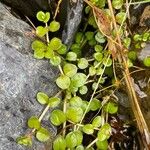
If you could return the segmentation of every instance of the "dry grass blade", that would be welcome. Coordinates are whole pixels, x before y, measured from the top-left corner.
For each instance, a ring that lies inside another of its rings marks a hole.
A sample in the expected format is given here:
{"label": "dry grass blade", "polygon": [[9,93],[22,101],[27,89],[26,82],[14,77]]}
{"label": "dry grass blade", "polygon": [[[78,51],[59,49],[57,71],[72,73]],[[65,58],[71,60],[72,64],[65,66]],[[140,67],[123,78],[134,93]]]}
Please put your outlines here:
{"label": "dry grass blade", "polygon": [[150,148],[150,135],[149,130],[143,115],[139,105],[138,101],[134,88],[134,83],[132,82],[132,78],[131,78],[127,63],[127,57],[125,54],[125,48],[123,47],[121,39],[118,33],[117,25],[114,14],[112,6],[111,0],[107,0],[110,12],[111,12],[113,28],[115,29],[116,33],[116,37],[114,40],[111,36],[111,23],[106,16],[102,10],[96,7],[91,3],[87,0],[84,0],[88,5],[92,7],[94,16],[99,29],[107,38],[108,40],[108,47],[112,54],[113,58],[117,57],[118,61],[120,64],[123,71],[122,71],[125,81],[127,88],[128,93],[130,100],[131,106],[135,116],[137,123],[137,125],[141,135],[142,141],[146,149],[149,150]]}

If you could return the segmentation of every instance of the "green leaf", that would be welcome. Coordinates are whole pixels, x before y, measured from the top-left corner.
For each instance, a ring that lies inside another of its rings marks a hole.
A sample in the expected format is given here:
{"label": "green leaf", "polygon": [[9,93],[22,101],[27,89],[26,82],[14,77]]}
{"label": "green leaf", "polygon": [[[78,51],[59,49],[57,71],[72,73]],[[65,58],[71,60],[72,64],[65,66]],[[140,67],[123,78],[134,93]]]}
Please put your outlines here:
{"label": "green leaf", "polygon": [[45,13],[41,11],[39,11],[36,16],[39,21],[46,23],[49,21],[50,17],[50,13],[48,12]]}
{"label": "green leaf", "polygon": [[134,61],[136,60],[137,56],[137,52],[133,51],[129,51],[128,56],[128,58]]}
{"label": "green leaf", "polygon": [[89,74],[90,76],[94,76],[96,73],[96,71],[95,67],[91,66],[90,68],[89,66]]}
{"label": "green leaf", "polygon": [[60,65],[61,61],[61,58],[59,56],[55,56],[50,59],[50,63],[54,66],[56,66]]}
{"label": "green leaf", "polygon": [[100,129],[98,133],[98,140],[101,141],[107,140],[110,136],[111,134],[111,126],[107,123],[105,123]]}
{"label": "green leaf", "polygon": [[94,128],[92,124],[87,124],[85,125],[84,125],[82,129],[84,133],[89,134],[93,134],[94,130]]}
{"label": "green leaf", "polygon": [[48,95],[42,92],[38,92],[37,94],[37,98],[36,96],[38,102],[41,104],[47,104],[48,102],[49,97],[47,96]]}
{"label": "green leaf", "polygon": [[97,148],[101,150],[107,150],[108,148],[108,141],[107,140],[101,141],[98,140],[96,143]]}
{"label": "green leaf", "polygon": [[58,126],[65,122],[66,121],[66,117],[64,113],[65,112],[63,112],[60,110],[55,110],[51,113],[50,120],[53,125]]}
{"label": "green leaf", "polygon": [[32,146],[32,141],[31,137],[27,136],[20,136],[22,137],[18,137],[16,140],[17,143],[21,145],[28,146]]}
{"label": "green leaf", "polygon": [[52,108],[53,108],[57,107],[60,103],[61,99],[60,101],[60,98],[56,97],[53,97],[49,98],[49,100],[48,105]]}
{"label": "green leaf", "polygon": [[73,122],[78,123],[81,119],[83,114],[83,110],[81,108],[77,107],[69,107],[66,112],[66,115],[67,119]]}
{"label": "green leaf", "polygon": [[101,126],[102,122],[102,117],[101,116],[97,116],[97,118],[96,116],[92,122],[93,127],[97,128]]}
{"label": "green leaf", "polygon": [[89,110],[95,111],[99,109],[100,109],[101,105],[101,103],[98,99],[94,98],[91,102],[89,108],[91,109]]}
{"label": "green leaf", "polygon": [[102,52],[103,48],[101,45],[95,45],[94,50],[97,52]]}
{"label": "green leaf", "polygon": [[66,144],[68,148],[72,149],[77,146],[77,138],[74,132],[71,132],[67,134],[66,139]]}
{"label": "green leaf", "polygon": [[146,67],[150,67],[150,57],[146,57],[143,61],[143,62]]}
{"label": "green leaf", "polygon": [[39,26],[36,28],[36,35],[40,37],[43,37],[48,31],[49,30],[45,27]]}
{"label": "green leaf", "polygon": [[142,41],[142,36],[143,35],[135,34],[133,38],[135,42],[136,41]]}
{"label": "green leaf", "polygon": [[82,73],[76,73],[71,79],[72,85],[75,87],[80,87],[84,85],[86,81],[86,75]]}
{"label": "green leaf", "polygon": [[[82,101],[82,106],[81,107],[83,111],[85,111],[88,105],[88,101]],[[89,109],[86,111],[89,112]]]}
{"label": "green leaf", "polygon": [[145,42],[149,40],[150,34],[149,32],[145,32],[143,35],[142,40]]}
{"label": "green leaf", "polygon": [[131,38],[127,38],[129,37],[123,39],[123,43],[126,48],[129,48],[131,44]]}
{"label": "green leaf", "polygon": [[71,81],[71,83],[68,90],[73,94],[74,94],[78,91],[78,87],[75,87],[72,83]]}
{"label": "green leaf", "polygon": [[103,73],[103,69],[99,67],[98,69],[97,67],[96,74],[98,75],[102,75]]}
{"label": "green leaf", "polygon": [[86,39],[88,40],[92,40],[94,37],[94,32],[91,32],[89,31],[85,33]]}
{"label": "green leaf", "polygon": [[82,105],[82,99],[80,97],[76,96],[75,96],[69,100],[69,104],[74,107],[81,107]]}
{"label": "green leaf", "polygon": [[53,50],[59,50],[57,49],[61,48],[62,44],[62,42],[59,38],[55,37],[53,38],[52,38],[48,46]]}
{"label": "green leaf", "polygon": [[64,137],[60,135],[54,140],[53,145],[53,150],[65,150],[66,148],[66,142],[64,138],[62,138]]}
{"label": "green leaf", "polygon": [[81,86],[79,89],[80,94],[83,95],[87,93],[88,91],[88,90],[87,86],[83,85],[85,86]]}
{"label": "green leaf", "polygon": [[44,51],[39,50],[37,51],[38,50],[34,51],[34,58],[39,59],[43,59],[45,55]]}
{"label": "green leaf", "polygon": [[27,123],[29,128],[39,129],[40,127],[40,123],[37,117],[35,116],[31,116],[33,117],[29,118]]}
{"label": "green leaf", "polygon": [[75,42],[77,43],[81,43],[84,37],[84,34],[82,32],[78,32],[75,37]]}
{"label": "green leaf", "polygon": [[54,20],[54,22],[53,20],[50,24],[49,29],[51,32],[55,32],[59,30],[60,28],[60,23]]}
{"label": "green leaf", "polygon": [[103,58],[103,54],[99,52],[97,52],[95,53],[94,54],[95,61],[96,60],[99,62],[101,62]]}
{"label": "green leaf", "polygon": [[77,146],[82,144],[83,138],[83,133],[81,131],[77,130],[75,131],[74,132],[75,136],[76,134],[77,142]]}
{"label": "green leaf", "polygon": [[110,58],[105,58],[103,59],[103,63],[106,67],[110,67],[112,64],[112,59]]}
{"label": "green leaf", "polygon": [[78,66],[80,69],[84,69],[88,67],[88,63],[89,64],[87,59],[83,58],[81,58],[81,60],[80,58],[78,62]]}
{"label": "green leaf", "polygon": [[51,48],[47,47],[47,51],[45,53],[45,58],[50,59],[54,57],[55,56],[54,52]]}
{"label": "green leaf", "polygon": [[112,6],[116,9],[121,9],[121,8],[123,5],[123,0],[112,0]]}
{"label": "green leaf", "polygon": [[76,65],[70,63],[66,63],[63,68],[64,74],[69,77],[70,77],[74,76],[77,72],[77,68]]}
{"label": "green leaf", "polygon": [[36,138],[41,142],[45,142],[50,138],[50,134],[48,130],[44,128],[40,128],[36,133]]}
{"label": "green leaf", "polygon": [[77,59],[77,54],[73,52],[68,52],[66,56],[66,59],[70,61],[76,61]]}
{"label": "green leaf", "polygon": [[119,12],[116,16],[116,21],[121,25],[126,19],[126,13],[124,12]]}
{"label": "green leaf", "polygon": [[78,145],[80,146],[77,146],[75,150],[85,150],[83,145]]}
{"label": "green leaf", "polygon": [[35,51],[40,51],[44,52],[47,48],[47,46],[42,42],[38,40],[34,40],[36,41],[33,41],[31,47],[32,45],[32,49]]}
{"label": "green leaf", "polygon": [[64,54],[67,52],[67,46],[63,44],[62,45],[57,51],[58,53],[63,55]]}
{"label": "green leaf", "polygon": [[70,78],[69,77],[65,75],[62,75],[56,79],[56,82],[57,86],[61,88],[61,89],[65,89],[69,88],[70,84]]}
{"label": "green leaf", "polygon": [[99,32],[97,32],[97,34],[95,36],[95,40],[100,43],[105,43],[106,40],[104,36]]}
{"label": "green leaf", "polygon": [[91,46],[95,46],[96,44],[96,40],[94,39],[90,40],[89,39],[88,44]]}

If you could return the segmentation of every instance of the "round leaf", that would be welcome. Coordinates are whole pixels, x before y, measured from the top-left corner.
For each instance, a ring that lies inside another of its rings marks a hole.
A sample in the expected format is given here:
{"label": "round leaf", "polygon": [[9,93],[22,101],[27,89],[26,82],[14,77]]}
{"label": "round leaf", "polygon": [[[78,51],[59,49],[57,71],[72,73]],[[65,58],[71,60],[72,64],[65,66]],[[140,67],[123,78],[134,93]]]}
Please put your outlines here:
{"label": "round leaf", "polygon": [[80,94],[83,95],[87,93],[88,91],[88,90],[87,86],[83,85],[85,86],[81,86],[79,89]]}
{"label": "round leaf", "polygon": [[50,119],[51,123],[56,126],[58,126],[65,122],[66,121],[66,117],[64,113],[60,110],[54,110],[51,114]]}
{"label": "round leaf", "polygon": [[105,43],[106,40],[104,36],[99,32],[95,35],[95,40],[99,43]]}
{"label": "round leaf", "polygon": [[37,95],[37,101],[41,104],[47,104],[49,97],[47,96],[48,95],[42,92],[38,92]]}
{"label": "round leaf", "polygon": [[81,119],[83,114],[83,110],[81,108],[77,107],[69,107],[66,112],[66,115],[67,119],[73,122],[78,123]]}
{"label": "round leaf", "polygon": [[92,66],[90,67],[89,68],[89,74],[90,76],[94,76],[96,73],[96,69]]}
{"label": "round leaf", "polygon": [[70,84],[70,78],[69,77],[65,75],[62,75],[56,79],[56,82],[57,86],[61,88],[61,89],[65,89],[69,88]]}
{"label": "round leaf", "polygon": [[76,61],[77,59],[77,54],[73,52],[68,52],[66,56],[66,59],[70,61]]}
{"label": "round leaf", "polygon": [[77,68],[76,65],[68,63],[66,63],[63,68],[64,74],[69,77],[70,77],[74,76],[77,72]]}
{"label": "round leaf", "polygon": [[59,30],[60,26],[60,23],[54,20],[54,21],[51,22],[49,28],[49,29],[51,32],[55,32]]}
{"label": "round leaf", "polygon": [[16,140],[18,144],[26,146],[32,146],[32,139],[28,136],[20,136],[22,137],[18,137]]}
{"label": "round leaf", "polygon": [[102,117],[101,116],[97,116],[97,118],[96,116],[92,122],[92,125],[96,128],[100,127],[102,123]]}
{"label": "round leaf", "polygon": [[105,111],[111,114],[113,114],[117,113],[118,109],[118,105],[116,103],[112,102],[108,102],[105,106],[104,109]]}
{"label": "round leaf", "polygon": [[50,63],[55,66],[56,66],[60,65],[61,61],[61,58],[59,56],[55,56],[50,59]]}
{"label": "round leaf", "polygon": [[32,49],[35,51],[40,51],[44,52],[47,48],[47,46],[42,42],[38,40],[34,40],[36,41],[33,41],[31,47],[32,45]]}
{"label": "round leaf", "polygon": [[29,128],[39,129],[40,127],[40,123],[37,117],[35,116],[31,116],[33,117],[29,118],[27,123]]}
{"label": "round leaf", "polygon": [[62,44],[62,42],[59,38],[55,37],[53,38],[52,38],[48,46],[53,50],[59,50],[57,49],[61,48]]}
{"label": "round leaf", "polygon": [[36,133],[36,137],[39,141],[44,142],[45,142],[50,138],[50,134],[48,130],[44,128],[40,128]]}
{"label": "round leaf", "polygon": [[99,109],[100,109],[101,105],[101,102],[97,99],[93,99],[90,104],[90,107],[89,105],[90,110],[95,111]]}
{"label": "round leaf", "polygon": [[53,150],[65,150],[66,148],[66,142],[64,138],[60,135],[54,140],[53,145]]}
{"label": "round leaf", "polygon": [[69,104],[74,107],[80,107],[82,104],[82,99],[80,97],[76,96],[75,96],[69,100]]}
{"label": "round leaf", "polygon": [[56,97],[51,97],[50,99],[49,97],[49,101],[48,105],[53,108],[57,107],[60,103],[60,98]]}
{"label": "round leaf", "polygon": [[39,21],[46,23],[49,21],[50,17],[50,13],[48,12],[45,13],[41,11],[39,11],[36,16]]}
{"label": "round leaf", "polygon": [[94,54],[95,61],[96,60],[98,61],[101,62],[103,58],[103,54],[99,52],[95,53]]}
{"label": "round leaf", "polygon": [[82,59],[79,59],[78,63],[78,67],[81,69],[84,69],[88,67],[88,60],[84,58],[80,58]]}
{"label": "round leaf", "polygon": [[75,87],[80,87],[84,85],[86,81],[86,75],[82,73],[76,73],[71,79],[72,85]]}
{"label": "round leaf", "polygon": [[121,9],[121,8],[123,5],[123,0],[112,0],[112,6],[116,9]]}
{"label": "round leaf", "polygon": [[146,57],[143,62],[146,67],[150,67],[150,57]]}
{"label": "round leaf", "polygon": [[107,150],[108,148],[108,141],[107,140],[101,141],[98,140],[96,143],[97,148],[101,150]]}
{"label": "round leaf", "polygon": [[48,31],[48,29],[44,27],[40,26],[39,25],[36,29],[36,35],[40,37],[43,37]]}
{"label": "round leaf", "polygon": [[67,51],[67,46],[63,44],[62,45],[57,51],[59,54],[65,54]]}
{"label": "round leaf", "polygon": [[94,130],[94,128],[92,124],[87,124],[85,125],[84,125],[82,129],[84,133],[89,134],[93,134]]}

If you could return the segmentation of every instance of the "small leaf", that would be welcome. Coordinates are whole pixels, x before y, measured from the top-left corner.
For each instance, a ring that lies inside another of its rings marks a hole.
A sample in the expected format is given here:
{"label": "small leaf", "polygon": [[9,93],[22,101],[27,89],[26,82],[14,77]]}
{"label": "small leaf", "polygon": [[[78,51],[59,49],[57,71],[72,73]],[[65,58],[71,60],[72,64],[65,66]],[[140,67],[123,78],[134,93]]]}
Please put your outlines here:
{"label": "small leaf", "polygon": [[54,66],[56,66],[60,65],[61,61],[61,58],[59,56],[55,56],[50,59],[50,63]]}
{"label": "small leaf", "polygon": [[18,137],[16,140],[18,144],[26,146],[32,146],[32,141],[31,137],[27,136],[20,136],[22,137]]}
{"label": "small leaf", "polygon": [[77,59],[77,54],[73,52],[68,52],[66,56],[66,59],[70,61],[76,61]]}
{"label": "small leaf", "polygon": [[63,44],[62,45],[57,51],[58,53],[63,55],[64,54],[67,52],[67,46]]}
{"label": "small leaf", "polygon": [[143,61],[143,62],[146,67],[150,67],[150,57],[146,57]]}
{"label": "small leaf", "polygon": [[28,123],[27,123],[29,128],[39,129],[40,127],[40,123],[37,117],[36,116],[32,116],[32,117],[28,119]]}
{"label": "small leaf", "polygon": [[35,51],[40,51],[44,52],[47,48],[47,46],[42,42],[38,40],[36,40],[32,42],[32,49]]}
{"label": "small leaf", "polygon": [[106,67],[110,67],[112,64],[112,59],[111,58],[107,59],[109,58],[105,58],[103,59],[103,63]]}
{"label": "small leaf", "polygon": [[108,148],[108,141],[107,140],[99,141],[99,139],[96,143],[97,148],[101,150],[107,150]]}
{"label": "small leaf", "polygon": [[74,107],[78,107],[82,106],[82,99],[80,97],[76,96],[75,96],[69,100],[69,104]]}
{"label": "small leaf", "polygon": [[47,96],[48,95],[42,92],[38,92],[37,95],[37,101],[41,104],[47,104],[49,97]]}
{"label": "small leaf", "polygon": [[60,110],[55,110],[51,113],[50,120],[53,125],[58,126],[65,122],[66,121],[66,117],[64,113],[65,112],[63,112]]}
{"label": "small leaf", "polygon": [[81,43],[84,37],[84,34],[82,32],[78,32],[75,37],[75,42],[77,43]]}
{"label": "small leaf", "polygon": [[96,71],[95,67],[91,66],[90,68],[89,66],[89,74],[90,76],[94,76],[96,73]]}
{"label": "small leaf", "polygon": [[67,134],[66,139],[66,143],[67,147],[72,149],[73,148],[77,146],[77,140],[76,135],[72,132],[71,132]]}
{"label": "small leaf", "polygon": [[40,128],[36,133],[36,137],[39,141],[44,142],[45,142],[50,138],[50,134],[48,130],[44,128]]}
{"label": "small leaf", "polygon": [[97,34],[95,36],[95,40],[100,43],[105,43],[106,40],[104,36],[99,32],[97,32]]}
{"label": "small leaf", "polygon": [[34,58],[39,59],[43,59],[45,55],[44,51],[39,50],[37,51],[38,50],[34,51]]}
{"label": "small leaf", "polygon": [[88,90],[87,86],[83,85],[85,86],[81,86],[79,89],[80,94],[83,95],[87,93],[88,91]]}
{"label": "small leaf", "polygon": [[89,108],[91,109],[89,110],[95,111],[99,109],[100,109],[101,105],[101,102],[97,99],[94,98],[91,102]]}
{"label": "small leaf", "polygon": [[76,73],[71,79],[72,85],[75,87],[80,87],[84,85],[86,81],[86,75],[82,73]]}
{"label": "small leaf", "polygon": [[94,130],[94,128],[92,124],[87,124],[85,125],[84,125],[82,129],[84,133],[89,134],[93,134]]}
{"label": "small leaf", "polygon": [[101,141],[107,140],[110,136],[111,134],[111,126],[107,123],[105,123],[100,129],[98,133],[98,140]]}
{"label": "small leaf", "polygon": [[54,57],[55,56],[54,52],[51,48],[47,47],[47,51],[45,53],[45,58],[50,59]]}
{"label": "small leaf", "polygon": [[81,144],[82,144],[83,138],[83,133],[82,132],[78,130],[79,131],[75,130],[77,131],[74,131],[75,136],[76,134],[77,142],[77,146]]}
{"label": "small leaf", "polygon": [[99,52],[97,52],[95,53],[94,54],[95,61],[96,60],[98,61],[101,62],[103,58],[103,54]]}
{"label": "small leaf", "polygon": [[78,145],[80,146],[77,146],[75,150],[85,150],[83,145]]}
{"label": "small leaf", "polygon": [[57,49],[61,48],[62,44],[62,42],[59,38],[55,37],[53,38],[52,38],[48,46],[53,50],[59,50]]}
{"label": "small leaf", "polygon": [[92,122],[92,125],[96,128],[100,127],[102,123],[102,117],[101,116],[97,116],[97,118],[96,116]]}
{"label": "small leaf", "polygon": [[67,110],[66,115],[67,119],[72,121],[73,122],[78,123],[81,119],[83,114],[83,110],[81,108],[77,107],[69,107]]}
{"label": "small leaf", "polygon": [[135,61],[137,57],[137,52],[133,51],[129,51],[128,56],[128,58]]}
{"label": "small leaf", "polygon": [[123,0],[112,0],[112,6],[116,9],[121,9],[121,8],[123,5]]}
{"label": "small leaf", "polygon": [[53,145],[53,150],[65,150],[66,148],[66,142],[64,138],[62,138],[64,137],[60,135],[54,140]]}
{"label": "small leaf", "polygon": [[58,86],[59,87],[62,89],[66,89],[69,88],[70,84],[70,78],[69,77],[65,75],[62,75],[56,79],[56,83]]}
{"label": "small leaf", "polygon": [[49,29],[51,32],[55,32],[59,30],[60,28],[60,23],[54,20],[54,22],[53,20],[50,24]]}
{"label": "small leaf", "polygon": [[94,37],[94,32],[91,32],[89,31],[85,33],[86,39],[88,40],[92,40]]}
{"label": "small leaf", "polygon": [[78,63],[78,67],[81,69],[84,69],[88,67],[88,60],[84,58],[80,58],[82,59],[79,59]]}
{"label": "small leaf", "polygon": [[49,21],[50,17],[50,13],[48,12],[45,13],[41,11],[39,11],[36,16],[39,21],[46,23]]}
{"label": "small leaf", "polygon": [[39,25],[36,29],[36,35],[40,37],[43,37],[48,31],[48,29],[44,27],[40,26]]}
{"label": "small leaf", "polygon": [[64,74],[69,77],[70,77],[74,76],[77,72],[77,68],[76,65],[70,63],[66,63],[63,68]]}
{"label": "small leaf", "polygon": [[97,52],[102,52],[103,48],[101,45],[95,45],[94,50]]}
{"label": "small leaf", "polygon": [[56,97],[53,97],[49,98],[49,100],[48,105],[52,108],[53,108],[57,107],[60,103],[61,99],[60,101],[60,98]]}
{"label": "small leaf", "polygon": [[124,12],[119,12],[116,16],[116,21],[121,25],[126,19],[126,13]]}

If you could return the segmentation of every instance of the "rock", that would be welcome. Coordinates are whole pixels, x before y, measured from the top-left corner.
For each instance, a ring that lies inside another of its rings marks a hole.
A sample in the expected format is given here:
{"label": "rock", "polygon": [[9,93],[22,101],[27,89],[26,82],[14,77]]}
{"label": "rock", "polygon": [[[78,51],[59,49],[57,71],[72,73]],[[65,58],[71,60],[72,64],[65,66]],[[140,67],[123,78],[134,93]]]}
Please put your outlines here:
{"label": "rock", "polygon": [[50,1],[52,0],[1,0],[1,2],[6,4],[16,11],[17,11],[24,15],[31,17],[35,17],[37,12],[40,10],[46,11],[50,11]]}
{"label": "rock", "polygon": [[[37,60],[33,58],[31,47],[31,43],[33,39],[26,33],[30,33],[31,29],[28,24],[27,24],[22,21],[17,19],[10,14],[4,6],[0,2],[0,150],[22,150],[29,149],[34,150],[32,149],[40,150],[45,149],[44,147],[45,145],[36,141],[35,140],[32,148],[25,148],[15,143],[15,139],[19,136],[25,133],[27,128],[26,122],[29,117],[33,115],[40,115],[43,108],[36,100],[36,94],[38,91],[42,91],[46,93],[50,96],[57,93],[57,88],[54,82],[57,75],[58,71],[50,65],[48,61],[44,60]],[[47,115],[43,122],[46,127],[55,135],[57,130],[49,123]]]}
{"label": "rock", "polygon": [[68,45],[68,47],[71,45],[75,34],[78,28],[81,21],[82,16],[83,4],[83,0],[76,0],[72,1],[68,1],[67,14],[67,18],[63,32],[62,37],[63,42]]}
{"label": "rock", "polygon": [[145,58],[150,56],[150,43],[149,43],[147,44],[146,44],[145,48],[144,48],[140,51],[138,53],[138,59],[139,61],[143,61],[144,59]]}

